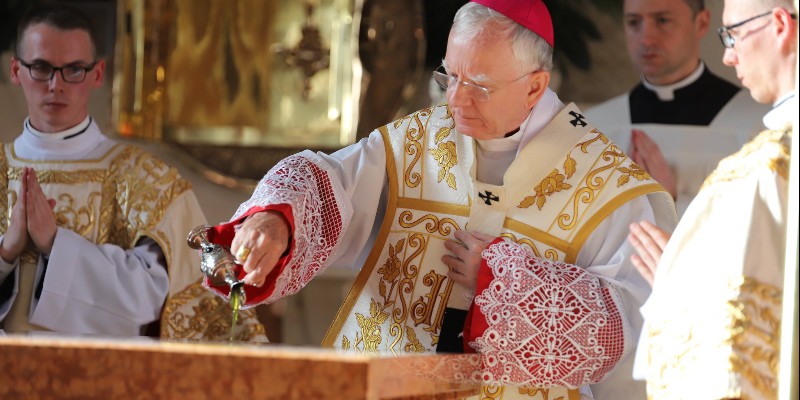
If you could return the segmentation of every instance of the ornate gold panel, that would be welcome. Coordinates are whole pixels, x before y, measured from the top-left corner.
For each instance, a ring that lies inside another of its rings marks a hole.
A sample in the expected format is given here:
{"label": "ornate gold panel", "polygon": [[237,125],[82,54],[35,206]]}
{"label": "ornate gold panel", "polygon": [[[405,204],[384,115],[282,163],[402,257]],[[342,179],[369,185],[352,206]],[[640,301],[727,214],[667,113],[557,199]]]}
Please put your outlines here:
{"label": "ornate gold panel", "polygon": [[305,148],[331,151],[355,142],[373,129],[394,119],[412,94],[421,75],[424,52],[421,1],[356,0],[121,0],[118,5],[118,27],[114,79],[114,120],[121,136],[166,142],[177,147],[212,180],[231,186],[247,186],[258,179],[279,159]]}

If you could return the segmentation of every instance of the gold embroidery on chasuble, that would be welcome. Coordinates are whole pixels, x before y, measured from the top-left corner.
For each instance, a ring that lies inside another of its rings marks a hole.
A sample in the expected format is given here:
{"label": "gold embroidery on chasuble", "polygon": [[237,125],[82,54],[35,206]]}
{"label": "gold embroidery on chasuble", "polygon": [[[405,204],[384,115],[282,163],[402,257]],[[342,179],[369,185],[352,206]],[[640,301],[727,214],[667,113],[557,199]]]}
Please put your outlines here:
{"label": "gold embroidery on chasuble", "polygon": [[[718,182],[727,182],[745,177],[750,172],[763,166],[772,171],[785,180],[788,180],[788,176],[790,153],[791,129],[787,130],[764,130],[753,139],[742,147],[740,151],[720,161],[719,166],[705,179],[701,189]],[[766,156],[756,156],[756,153],[761,153]]]}
{"label": "gold embroidery on chasuble", "polygon": [[[0,160],[5,167],[1,178],[8,189],[8,196],[4,196],[1,205],[3,213],[2,232],[7,230],[10,212],[20,187],[19,179],[24,166],[33,166],[46,197],[57,201],[53,209],[58,227],[68,229],[97,244],[113,244],[125,249],[132,249],[141,238],[147,237],[158,243],[166,258],[170,279],[169,293],[161,320],[161,337],[213,340],[227,340],[230,334],[231,314],[230,308],[210,306],[218,299],[207,290],[199,290],[201,274],[196,263],[196,255],[185,243],[186,234],[192,227],[206,222],[195,201],[191,203],[184,194],[191,189],[191,184],[180,177],[176,169],[137,147],[117,144],[96,159],[68,161],[41,161],[17,159],[11,145],[6,146]],[[235,334],[237,339],[266,341],[264,328],[258,321],[254,310],[243,310]],[[29,258],[23,257],[20,263],[30,261],[34,269],[38,260],[38,255]],[[182,214],[182,218],[164,218],[167,211]]]}
{"label": "gold embroidery on chasuble", "polygon": [[482,385],[478,395],[467,397],[462,400],[580,400],[581,397],[578,389],[569,389],[560,387],[546,388],[519,387],[496,385]]}
{"label": "gold embroidery on chasuble", "polygon": [[[527,156],[517,157],[506,176],[506,180],[514,183],[513,187],[498,187],[473,181],[470,170],[475,160],[474,140],[457,133],[448,107],[444,105],[419,111],[380,128],[386,148],[389,195],[385,217],[375,244],[351,290],[323,342],[325,346],[360,352],[433,352],[438,342],[445,306],[461,302],[468,307],[469,301],[462,288],[447,278],[447,268],[441,261],[442,256],[449,253],[443,243],[459,229],[469,229],[476,216],[476,203],[492,203],[492,195],[481,191],[487,188],[508,198],[499,220],[499,235],[529,247],[533,254],[553,260],[572,262],[592,229],[618,207],[633,197],[662,190],[648,175],[633,175],[637,168],[623,152],[603,135],[590,127],[573,129],[571,141],[558,149],[557,157],[540,166],[530,161],[552,151],[526,147]],[[556,131],[547,135],[555,136],[570,128],[568,111],[578,110],[573,106],[563,111],[544,129]]]}
{"label": "gold embroidery on chasuble", "polygon": [[[684,314],[676,315],[677,320],[663,320],[659,326],[650,326],[648,333],[650,343],[648,363],[661,365],[659,371],[650,371],[659,375],[657,379],[648,379],[648,392],[654,400],[684,398],[701,393],[721,393],[717,387],[708,390],[674,383],[696,381],[696,371],[706,368],[711,371],[727,365],[724,371],[726,393],[719,394],[731,398],[756,399],[777,399],[780,331],[780,320],[782,301],[782,289],[746,276],[730,279],[722,296],[701,315],[688,322]],[[712,321],[700,331],[693,331],[690,324],[697,325],[697,321]],[[707,379],[720,376],[712,374]]]}

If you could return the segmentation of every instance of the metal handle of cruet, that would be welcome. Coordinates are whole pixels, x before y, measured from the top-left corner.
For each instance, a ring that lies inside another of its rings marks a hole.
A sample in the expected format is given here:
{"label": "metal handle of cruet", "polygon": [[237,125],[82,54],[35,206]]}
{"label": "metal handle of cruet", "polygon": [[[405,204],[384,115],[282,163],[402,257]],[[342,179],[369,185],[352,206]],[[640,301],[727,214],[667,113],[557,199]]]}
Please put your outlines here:
{"label": "metal handle of cruet", "polygon": [[236,268],[236,263],[234,257],[226,247],[213,243],[208,240],[207,232],[212,228],[208,225],[201,225],[194,228],[188,235],[187,242],[191,248],[201,250],[201,263],[200,268],[203,274],[209,279],[210,283],[216,286],[226,285],[230,287],[230,292],[229,301],[232,307],[238,309],[245,301],[244,281],[237,279]]}

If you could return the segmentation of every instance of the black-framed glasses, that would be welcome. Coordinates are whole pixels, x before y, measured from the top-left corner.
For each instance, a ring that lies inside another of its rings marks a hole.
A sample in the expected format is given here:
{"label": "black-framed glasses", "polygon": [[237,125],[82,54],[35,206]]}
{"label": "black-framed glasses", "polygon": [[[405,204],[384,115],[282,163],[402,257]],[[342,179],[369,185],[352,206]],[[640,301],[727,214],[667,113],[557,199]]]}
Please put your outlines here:
{"label": "black-framed glasses", "polygon": [[74,83],[81,83],[86,79],[87,73],[93,69],[99,61],[98,59],[87,66],[73,64],[57,67],[45,62],[39,62],[27,63],[20,58],[16,57],[20,64],[28,69],[32,79],[38,81],[50,81],[56,72],[60,72],[62,78],[65,82]]}
{"label": "black-framed glasses", "polygon": [[[771,14],[772,10],[765,12],[736,23],[718,28],[718,34],[722,43],[725,48],[733,48],[736,40],[734,35],[731,31],[747,23],[757,19]],[[795,20],[797,14],[793,13],[789,15]]]}
{"label": "black-framed glasses", "polygon": [[[463,89],[473,99],[484,102],[489,100],[489,95],[498,89],[493,90],[477,84],[461,80],[459,80],[458,76],[448,74],[442,71],[439,71],[445,69],[441,66],[433,72],[434,80],[445,90],[453,89],[459,85],[461,85]],[[506,83],[509,84],[515,82],[536,71],[531,71]]]}

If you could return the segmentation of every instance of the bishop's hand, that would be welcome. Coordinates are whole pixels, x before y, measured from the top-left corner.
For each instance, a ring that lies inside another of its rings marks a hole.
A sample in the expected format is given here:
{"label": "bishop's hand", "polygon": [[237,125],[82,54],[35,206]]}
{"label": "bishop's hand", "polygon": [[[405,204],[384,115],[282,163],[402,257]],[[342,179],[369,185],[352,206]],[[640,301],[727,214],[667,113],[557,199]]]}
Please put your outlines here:
{"label": "bishop's hand", "polygon": [[281,213],[269,210],[249,215],[237,231],[231,244],[231,250],[238,262],[243,265],[244,270],[247,274],[243,279],[246,284],[260,287],[264,284],[266,277],[272,270],[288,248],[290,227],[288,222]]}
{"label": "bishop's hand", "polygon": [[448,277],[455,282],[464,286],[470,290],[470,293],[474,293],[477,283],[477,279],[478,271],[482,262],[482,251],[496,238],[479,232],[471,232],[463,230],[455,231],[455,239],[447,239],[445,242],[445,248],[453,254],[442,256],[442,262],[449,267]]}

